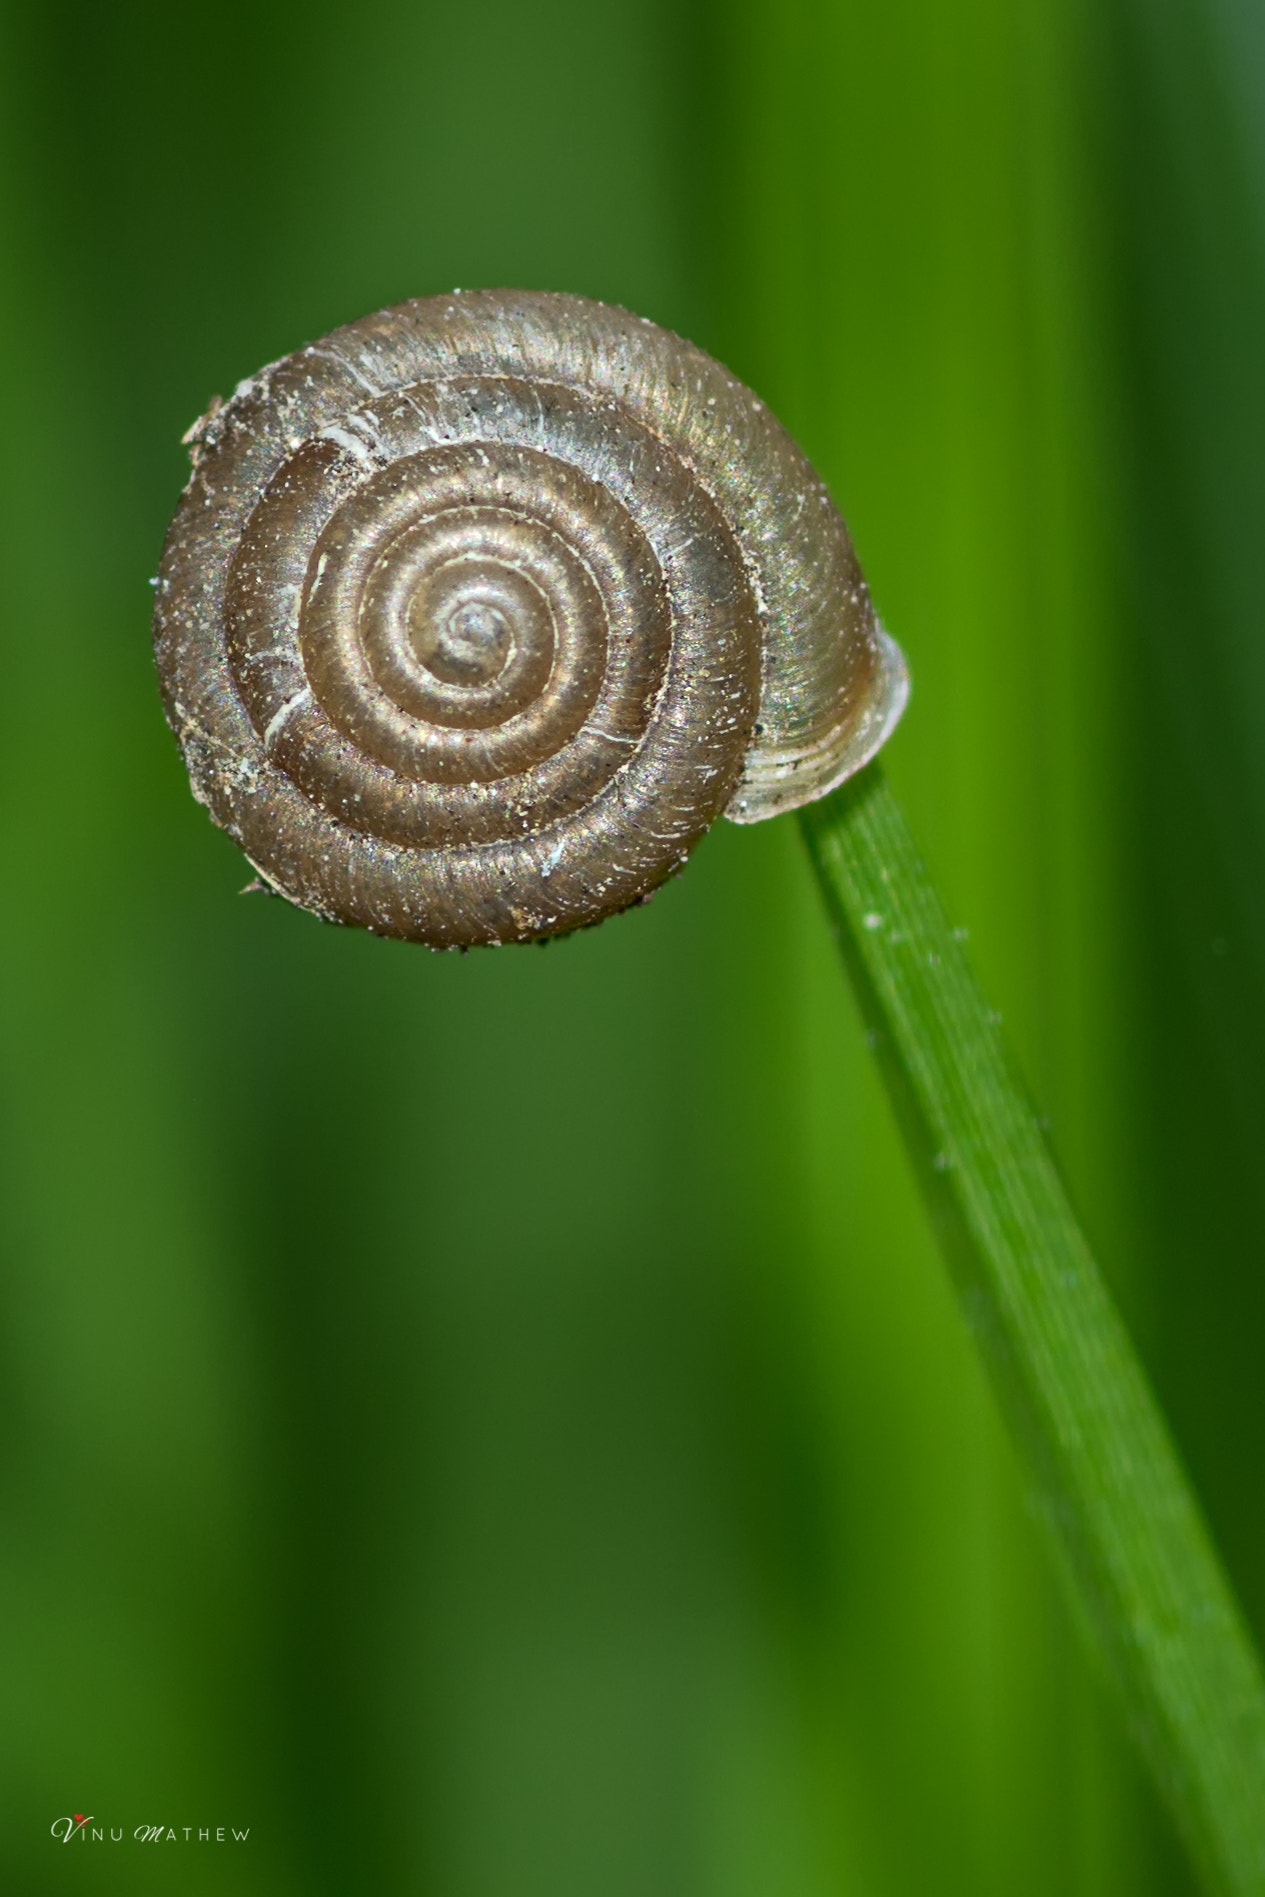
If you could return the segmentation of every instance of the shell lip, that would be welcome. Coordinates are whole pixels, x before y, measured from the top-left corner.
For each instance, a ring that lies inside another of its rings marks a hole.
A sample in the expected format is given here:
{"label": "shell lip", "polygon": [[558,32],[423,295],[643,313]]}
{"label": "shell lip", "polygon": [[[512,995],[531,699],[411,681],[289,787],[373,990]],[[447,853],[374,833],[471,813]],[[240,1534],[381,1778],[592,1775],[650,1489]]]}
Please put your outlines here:
{"label": "shell lip", "polygon": [[873,629],[880,662],[871,695],[859,719],[834,732],[807,751],[790,749],[753,753],[737,792],[724,814],[731,821],[748,825],[819,801],[868,764],[890,736],[905,711],[911,690],[908,666],[901,648],[880,623],[875,622]]}

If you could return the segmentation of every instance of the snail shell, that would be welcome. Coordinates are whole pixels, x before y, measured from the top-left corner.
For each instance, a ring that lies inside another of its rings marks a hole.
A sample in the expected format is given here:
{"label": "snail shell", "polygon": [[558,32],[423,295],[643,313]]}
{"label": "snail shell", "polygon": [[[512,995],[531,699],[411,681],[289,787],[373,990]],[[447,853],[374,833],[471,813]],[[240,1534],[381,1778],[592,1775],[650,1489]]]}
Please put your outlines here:
{"label": "snail shell", "polygon": [[346,326],[255,375],[189,432],[195,469],[170,529],[158,580],[154,641],[164,701],[198,797],[277,891],[318,915],[439,947],[542,938],[591,923],[643,899],[678,867],[718,815],[752,823],[821,796],[870,759],[899,717],[908,690],[904,662],[877,622],[843,522],[815,472],[762,403],[703,352],[650,322],[576,296],[478,291],[411,301]]}

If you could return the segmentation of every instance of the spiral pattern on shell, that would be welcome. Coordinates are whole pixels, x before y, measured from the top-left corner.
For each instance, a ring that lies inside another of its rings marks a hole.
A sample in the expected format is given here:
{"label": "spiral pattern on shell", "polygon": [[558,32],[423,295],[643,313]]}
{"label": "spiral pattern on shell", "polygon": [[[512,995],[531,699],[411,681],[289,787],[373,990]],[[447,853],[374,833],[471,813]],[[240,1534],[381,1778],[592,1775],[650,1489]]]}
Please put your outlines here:
{"label": "spiral pattern on shell", "polygon": [[644,898],[677,868],[719,814],[751,822],[820,796],[872,756],[905,703],[904,662],[877,623],[845,528],[822,483],[765,407],[711,358],[668,332],[616,309],[561,294],[478,292],[412,301],[349,325],[254,376],[191,431],[194,473],[169,532],[158,582],[154,637],[164,701],[198,796],[275,889],[324,917],[441,947],[542,938],[594,922]]}

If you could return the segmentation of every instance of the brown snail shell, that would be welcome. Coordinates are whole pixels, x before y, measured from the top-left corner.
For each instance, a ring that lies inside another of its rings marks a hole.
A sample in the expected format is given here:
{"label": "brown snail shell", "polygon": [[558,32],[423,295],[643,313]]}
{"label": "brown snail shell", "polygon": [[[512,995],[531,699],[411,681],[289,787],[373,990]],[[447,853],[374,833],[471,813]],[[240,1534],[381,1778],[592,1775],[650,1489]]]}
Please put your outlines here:
{"label": "brown snail shell", "polygon": [[643,899],[678,867],[718,815],[753,822],[822,796],[872,757],[902,711],[908,686],[901,654],[879,627],[843,521],[805,458],[762,403],[703,352],[650,322],[575,296],[489,290],[411,301],[346,326],[251,377],[189,432],[195,469],[169,531],[158,580],[154,641],[164,702],[198,797],[278,892],[321,916],[439,947],[536,939],[587,925]]}

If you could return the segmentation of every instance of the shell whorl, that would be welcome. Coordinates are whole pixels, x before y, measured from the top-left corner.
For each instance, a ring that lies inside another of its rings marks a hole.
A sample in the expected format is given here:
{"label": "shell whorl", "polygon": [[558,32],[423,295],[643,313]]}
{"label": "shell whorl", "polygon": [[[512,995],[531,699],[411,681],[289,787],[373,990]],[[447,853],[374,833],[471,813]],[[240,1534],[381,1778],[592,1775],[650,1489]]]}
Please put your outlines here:
{"label": "shell whorl", "polygon": [[478,291],[409,302],[349,325],[252,377],[192,431],[194,472],[171,527],[159,575],[154,637],[164,700],[199,798],[280,893],[323,916],[440,947],[539,938],[588,924],[642,899],[679,866],[717,815],[751,822],[819,797],[870,758],[899,715],[907,691],[903,661],[877,624],[846,530],[822,483],[767,409],[710,357],[655,325],[580,297]]}

